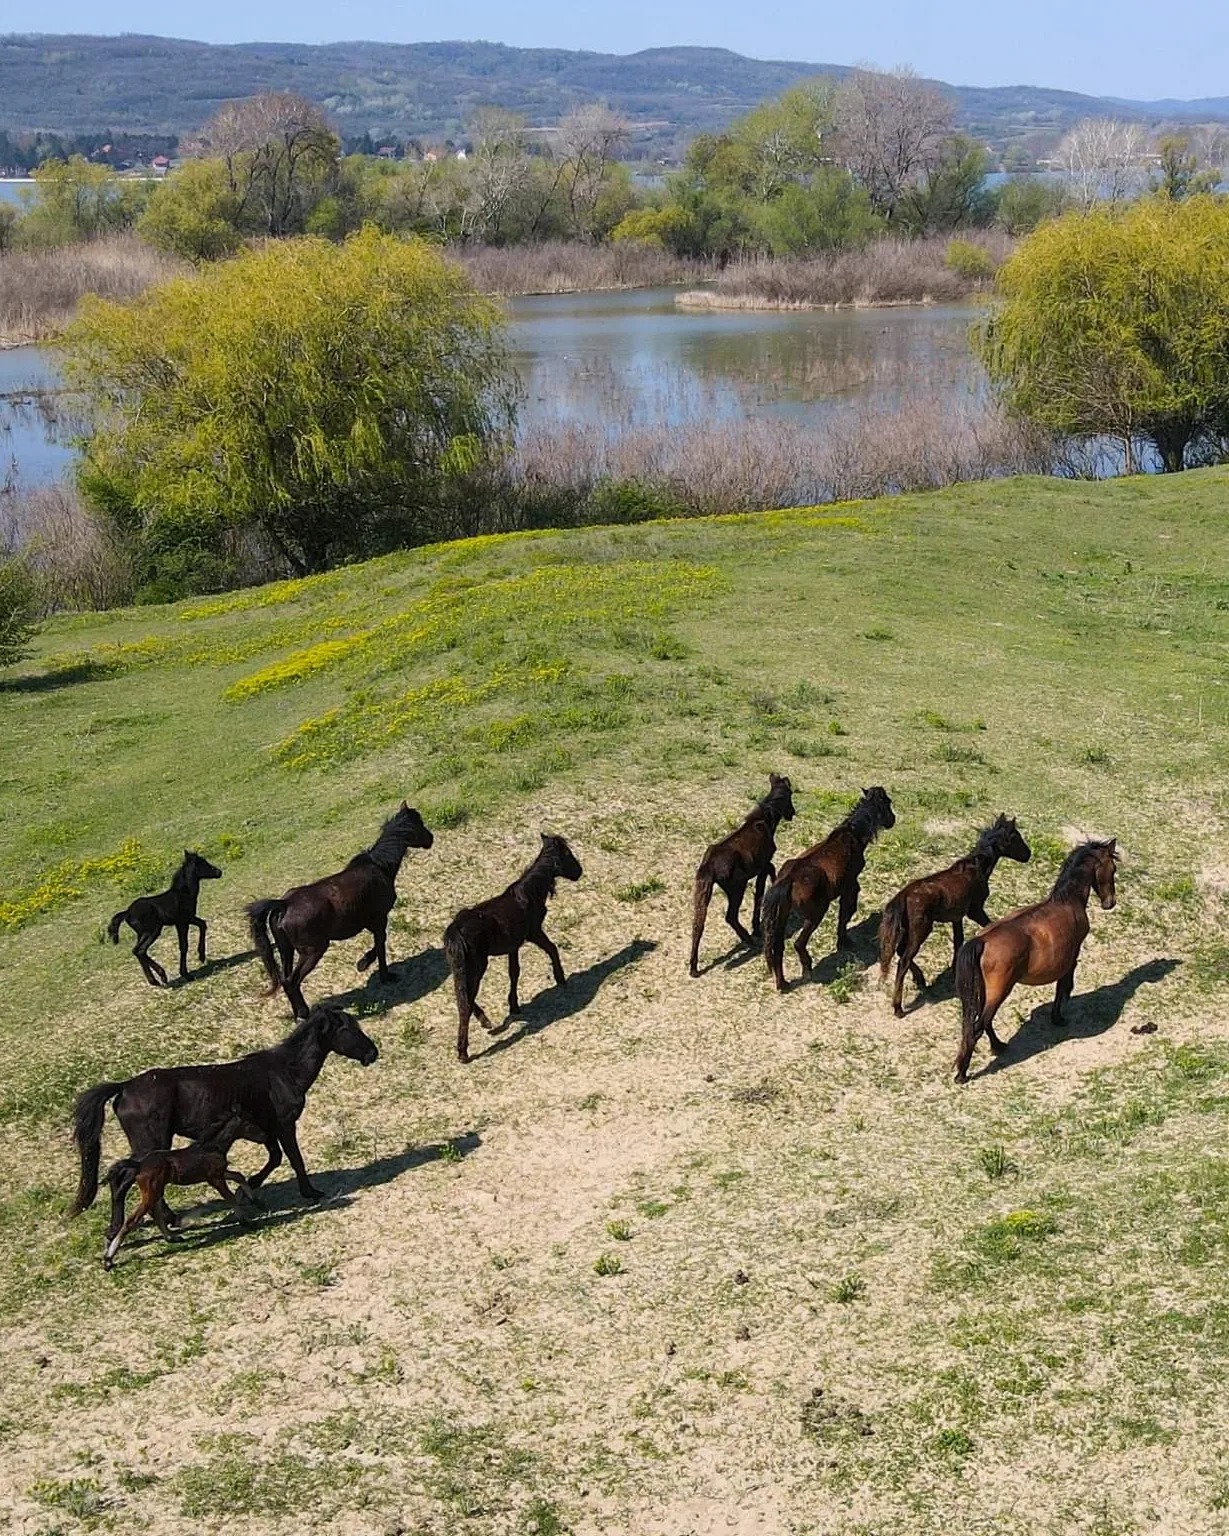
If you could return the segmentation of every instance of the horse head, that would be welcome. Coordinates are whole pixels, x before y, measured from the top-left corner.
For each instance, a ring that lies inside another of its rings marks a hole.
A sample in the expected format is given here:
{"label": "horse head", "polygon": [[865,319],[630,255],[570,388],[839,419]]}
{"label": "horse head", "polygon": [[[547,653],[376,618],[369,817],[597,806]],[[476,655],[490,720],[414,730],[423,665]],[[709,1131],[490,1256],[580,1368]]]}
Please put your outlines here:
{"label": "horse head", "polygon": [[770,772],[770,799],[775,803],[781,820],[793,820],[795,813],[795,809],[792,797],[792,785],[789,777]]}
{"label": "horse head", "polygon": [[896,819],[888,791],[881,786],[874,786],[862,790],[863,800],[872,812],[874,825],[878,829],[887,830],[894,827]]}
{"label": "horse head", "polygon": [[184,871],[194,874],[198,880],[221,878],[222,870],[206,859],[198,852],[185,849],[184,856]]}
{"label": "horse head", "polygon": [[397,812],[388,825],[388,830],[393,830],[405,837],[408,846],[417,848],[428,849],[433,846],[433,835],[423,821],[419,812],[403,801]]}
{"label": "horse head", "polygon": [[378,1059],[379,1052],[375,1042],[364,1032],[355,1016],[341,1009],[319,1005],[312,1009],[309,1019],[315,1022],[320,1039],[326,1049],[368,1066]]}
{"label": "horse head", "polygon": [[549,854],[555,874],[572,881],[579,880],[583,873],[582,866],[565,839],[560,836],[542,833],[543,852]]}

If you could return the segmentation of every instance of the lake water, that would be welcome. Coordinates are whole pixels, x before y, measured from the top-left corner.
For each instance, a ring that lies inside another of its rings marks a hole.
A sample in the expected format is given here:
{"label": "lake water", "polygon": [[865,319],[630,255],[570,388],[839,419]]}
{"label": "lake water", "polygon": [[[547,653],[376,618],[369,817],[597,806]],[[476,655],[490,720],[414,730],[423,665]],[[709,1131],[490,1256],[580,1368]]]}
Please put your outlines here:
{"label": "lake water", "polygon": [[[519,298],[509,304],[509,343],[525,391],[520,420],[524,432],[564,424],[596,425],[611,436],[659,423],[674,426],[725,419],[786,418],[819,424],[835,409],[854,402],[893,403],[909,393],[963,399],[981,390],[981,374],[969,353],[966,335],[978,312],[971,307],[922,307],[804,312],[728,311],[685,308],[674,303],[675,289]],[[22,348],[0,353],[0,482],[34,485],[56,478],[71,465],[72,454],[31,403],[34,392],[59,387],[56,354],[48,349]]]}

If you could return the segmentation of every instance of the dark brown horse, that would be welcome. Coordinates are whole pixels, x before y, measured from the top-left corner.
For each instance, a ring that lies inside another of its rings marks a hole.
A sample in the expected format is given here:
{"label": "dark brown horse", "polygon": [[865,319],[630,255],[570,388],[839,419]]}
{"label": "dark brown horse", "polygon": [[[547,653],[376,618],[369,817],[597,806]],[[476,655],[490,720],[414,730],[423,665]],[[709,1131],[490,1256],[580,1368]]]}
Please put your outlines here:
{"label": "dark brown horse", "polygon": [[864,790],[855,808],[824,840],[796,858],[786,861],[765,897],[763,907],[764,955],[779,991],[787,990],[782,967],[786,929],[791,912],[799,911],[804,923],[794,945],[805,974],[813,968],[806,945],[834,900],[838,900],[837,947],[848,946],[848,925],[856,909],[859,893],[859,877],[865,865],[866,850],[880,831],[892,828],[896,821],[887,790],[877,786]]}
{"label": "dark brown horse", "polygon": [[166,970],[147,951],[166,926],[175,926],[179,945],[179,976],[181,980],[189,979],[188,960],[189,927],[198,930],[198,959],[202,964],[206,958],[206,922],[196,915],[201,880],[221,878],[222,871],[198,853],[186,850],[182,864],[173,877],[168,890],[153,896],[139,898],[112,917],[108,926],[108,934],[114,944],[119,944],[120,927],[126,922],[138,937],[132,952],[152,986],[169,986]]}
{"label": "dark brown horse", "polygon": [[[256,901],[247,908],[252,940],[270,978],[269,996],[283,987],[297,1019],[306,1017],[309,1010],[302,991],[302,982],[318,964],[332,942],[350,939],[366,929],[372,932],[374,944],[357,963],[357,970],[366,970],[375,960],[381,981],[390,980],[386,949],[388,915],[396,901],[396,878],[408,847],[430,849],[434,840],[417,811],[403,803],[395,815],[385,823],[375,845],[353,857],[343,871],[289,891],[281,899]],[[277,944],[281,965],[274,956],[271,940]]]}
{"label": "dark brown horse", "polygon": [[502,894],[458,913],[445,932],[442,943],[453,977],[458,1013],[457,1055],[462,1063],[469,1062],[469,1022],[472,1014],[489,1033],[494,1028],[475,997],[491,956],[507,954],[510,983],[509,1008],[512,1013],[518,1010],[519,950],[527,941],[539,947],[549,958],[556,984],[561,987],[567,983],[557,947],[545,934],[543,926],[548,902],[560,877],[576,881],[584,871],[564,838],[542,834],[542,848],[534,860]]}
{"label": "dark brown horse", "polygon": [[991,922],[985,910],[991,876],[1000,858],[1006,857],[1027,864],[1032,853],[1019,831],[1015,819],[1000,814],[994,823],[982,830],[971,853],[938,872],[911,882],[889,901],[883,912],[879,933],[881,978],[886,978],[893,956],[899,959],[892,998],[895,1016],[903,1017],[902,996],[906,972],[911,973],[918,988],[924,990],[927,984],[915,958],[937,922],[951,923],[953,939],[953,965],[964,941],[964,920],[967,915],[983,926]]}
{"label": "dark brown horse", "polygon": [[962,1039],[955,1067],[955,1080],[963,1084],[978,1039],[983,1032],[996,1055],[1006,1048],[993,1029],[993,1018],[1015,985],[1057,984],[1051,1015],[1053,1025],[1063,1024],[1062,1008],[1071,995],[1079,952],[1089,929],[1087,904],[1094,889],[1105,911],[1115,907],[1116,841],[1087,841],[1068,854],[1047,901],[1020,909],[994,923],[961,947],[955,971],[956,990],[963,1009]]}
{"label": "dark brown horse", "polygon": [[[707,849],[695,876],[693,933],[689,968],[691,976],[699,976],[698,956],[714,885],[720,888],[728,899],[725,919],[742,943],[752,943],[759,937],[761,906],[766,881],[776,877],[772,861],[775,851],[775,831],[782,820],[791,820],[795,814],[790,779],[771,773],[769,794],[761,799],[738,828]],[[739,918],[746,887],[755,879],[751,933],[744,928]]]}
{"label": "dark brown horse", "polygon": [[[257,1188],[280,1163],[283,1153],[289,1158],[302,1196],[312,1201],[324,1197],[310,1182],[297,1140],[296,1127],[311,1089],[331,1052],[369,1065],[378,1058],[378,1049],[351,1014],[335,1008],[317,1007],[279,1044],[230,1062],[148,1070],[129,1080],[102,1082],[78,1096],[73,1115],[73,1138],[80,1156],[80,1185],[70,1213],[75,1215],[92,1205],[97,1193],[103,1123],[107,1105],[111,1104],[135,1158],[172,1146],[175,1136],[194,1140],[208,1135],[232,1106],[239,1106],[243,1118],[236,1137],[264,1144],[268,1158],[263,1168],[248,1181]],[[125,1220],[122,1202],[116,1205],[113,1188],[112,1216],[107,1236],[113,1237]]]}
{"label": "dark brown horse", "polygon": [[227,1165],[227,1150],[240,1132],[244,1116],[238,1108],[211,1134],[184,1148],[156,1150],[139,1158],[119,1159],[106,1175],[114,1203],[118,1199],[122,1210],[128,1190],[135,1184],[139,1193],[137,1207],[105,1245],[103,1267],[110,1271],[124,1238],[151,1213],[165,1238],[176,1241],[177,1236],[167,1223],[164,1196],[167,1185],[210,1184],[228,1205],[235,1205],[238,1194],[250,1209],[258,1203],[246,1177]]}

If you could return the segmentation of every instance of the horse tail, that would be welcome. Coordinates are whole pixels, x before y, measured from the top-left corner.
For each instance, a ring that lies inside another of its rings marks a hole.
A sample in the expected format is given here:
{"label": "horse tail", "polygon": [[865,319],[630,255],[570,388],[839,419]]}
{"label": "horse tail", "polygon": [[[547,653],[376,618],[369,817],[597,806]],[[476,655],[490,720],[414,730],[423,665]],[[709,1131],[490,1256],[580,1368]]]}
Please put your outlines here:
{"label": "horse tail", "polygon": [[897,894],[886,906],[881,917],[879,929],[879,952],[881,977],[886,978],[892,958],[903,954],[907,936],[906,908],[903,894]]}
{"label": "horse tail", "polygon": [[715,884],[713,873],[706,863],[701,865],[695,877],[694,890],[692,943],[690,959],[690,968],[692,975],[697,971],[699,949]]}
{"label": "horse tail", "polygon": [[792,882],[788,877],[774,882],[764,896],[761,914],[763,933],[763,952],[770,972],[777,978],[781,976],[786,930],[792,905]]}
{"label": "horse tail", "polygon": [[117,945],[120,941],[120,929],[127,916],[128,908],[113,915],[108,925],[107,932],[112,943]]}
{"label": "horse tail", "polygon": [[274,899],[263,899],[250,904],[246,909],[249,920],[249,929],[252,942],[269,978],[270,985],[266,996],[275,993],[283,983],[283,977],[275,955],[269,929],[272,920],[285,910],[285,902]]}
{"label": "horse tail", "polygon": [[458,1007],[463,1009],[471,1000],[469,996],[469,973],[473,951],[462,930],[455,925],[450,925],[443,937],[444,952],[452,974]]}
{"label": "horse tail", "polygon": [[980,1021],[985,1007],[986,997],[985,980],[981,964],[985,943],[984,937],[978,935],[964,943],[957,955],[955,966],[955,989],[962,1006],[962,1038],[956,1065],[957,1081],[963,1081],[980,1032]]}
{"label": "horse tail", "polygon": [[72,1136],[79,1153],[81,1167],[78,1191],[70,1209],[70,1215],[77,1215],[92,1205],[97,1194],[103,1122],[107,1105],[113,1103],[125,1085],[121,1082],[103,1082],[84,1092],[77,1099],[74,1107]]}

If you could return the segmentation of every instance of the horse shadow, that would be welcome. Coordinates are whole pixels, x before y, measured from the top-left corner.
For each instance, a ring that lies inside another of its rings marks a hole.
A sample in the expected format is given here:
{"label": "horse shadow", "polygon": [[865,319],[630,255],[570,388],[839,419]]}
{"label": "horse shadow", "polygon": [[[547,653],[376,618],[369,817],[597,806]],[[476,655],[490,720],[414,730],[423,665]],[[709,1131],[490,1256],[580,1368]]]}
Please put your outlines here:
{"label": "horse shadow", "polygon": [[250,961],[256,958],[256,952],[251,949],[228,956],[208,960],[196,967],[187,978],[173,976],[169,983],[169,989],[174,990],[204,979],[214,974],[225,971]]}
{"label": "horse shadow", "polygon": [[591,1004],[604,982],[619,971],[635,964],[658,947],[657,942],[637,938],[609,957],[569,976],[564,987],[549,987],[525,1004],[498,1029],[498,1038],[474,1059],[494,1056],[539,1033],[552,1025],[583,1011]]}
{"label": "horse shadow", "polygon": [[343,1008],[351,1008],[358,1004],[366,1016],[379,1016],[400,1005],[414,1004],[437,989],[448,976],[448,965],[442,948],[431,947],[414,956],[390,965],[392,979],[386,983],[380,981],[378,973],[374,971],[362,982],[342,993],[333,995],[327,1001]]}
{"label": "horse shadow", "polygon": [[1178,968],[1182,961],[1175,957],[1157,957],[1135,967],[1116,982],[1103,985],[1083,994],[1077,992],[1067,1006],[1067,1024],[1056,1027],[1050,1023],[1051,1002],[1047,1001],[1036,1007],[1006,1044],[1006,1050],[969,1078],[984,1077],[1019,1064],[1070,1039],[1090,1039],[1104,1034],[1119,1020],[1128,1002],[1141,987],[1159,982]]}
{"label": "horse shadow", "polygon": [[[438,1142],[406,1147],[401,1153],[380,1157],[352,1167],[312,1173],[313,1182],[324,1191],[324,1199],[312,1204],[301,1199],[293,1173],[257,1191],[260,1207],[245,1220],[231,1218],[180,1230],[177,1240],[167,1243],[153,1227],[131,1236],[124,1246],[132,1251],[154,1244],[158,1261],[209,1248],[295,1224],[305,1218],[350,1206],[358,1192],[383,1185],[414,1169],[442,1160],[457,1163],[482,1145],[480,1134],[471,1130]],[[182,1215],[197,1218],[228,1212],[231,1208],[216,1200],[185,1208]]]}

